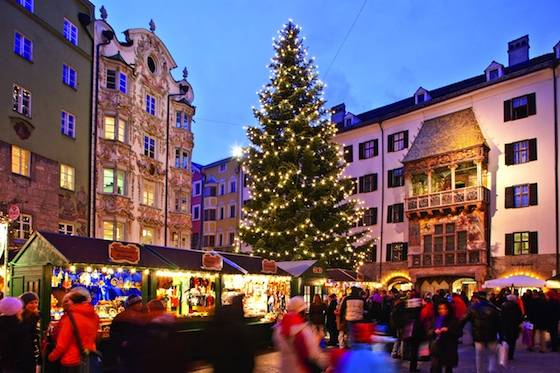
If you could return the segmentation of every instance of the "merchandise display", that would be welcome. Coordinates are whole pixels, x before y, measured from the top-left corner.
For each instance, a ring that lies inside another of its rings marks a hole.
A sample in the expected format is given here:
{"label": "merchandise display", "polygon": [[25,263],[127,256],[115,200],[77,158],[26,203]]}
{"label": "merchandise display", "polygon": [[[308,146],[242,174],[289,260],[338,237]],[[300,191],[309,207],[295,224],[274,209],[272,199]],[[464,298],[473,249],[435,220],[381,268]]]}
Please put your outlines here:
{"label": "merchandise display", "polygon": [[156,271],[157,278],[156,297],[163,301],[168,311],[180,316],[187,317],[205,317],[213,313],[216,305],[216,282],[218,278],[216,274],[201,272],[184,272]]}
{"label": "merchandise display", "polygon": [[339,300],[340,299],[349,293],[351,288],[355,286],[364,290],[369,290],[371,294],[371,292],[382,287],[382,284],[375,282],[370,282],[358,281],[354,282],[348,281],[336,281],[328,280],[325,284],[326,291],[326,295],[335,294]]}
{"label": "merchandise display", "polygon": [[223,274],[223,281],[222,304],[231,304],[232,297],[242,294],[244,295],[244,315],[249,318],[256,317],[261,317],[263,321],[270,321],[274,320],[280,315],[286,311],[286,303],[290,296],[290,277],[286,276],[254,275],[231,275]]}

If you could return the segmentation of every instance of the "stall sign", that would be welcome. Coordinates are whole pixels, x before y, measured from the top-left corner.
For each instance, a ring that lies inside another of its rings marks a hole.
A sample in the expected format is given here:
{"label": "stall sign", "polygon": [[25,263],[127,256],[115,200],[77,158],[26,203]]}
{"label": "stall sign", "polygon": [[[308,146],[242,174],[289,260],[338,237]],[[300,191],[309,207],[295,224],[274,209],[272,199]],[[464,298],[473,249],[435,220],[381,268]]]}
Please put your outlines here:
{"label": "stall sign", "polygon": [[10,204],[8,208],[8,217],[10,221],[14,221],[18,218],[20,214],[20,210],[17,204]]}
{"label": "stall sign", "polygon": [[140,260],[140,249],[137,245],[133,244],[125,244],[118,242],[114,242],[109,245],[108,249],[109,259],[113,262],[119,263],[138,264]]}
{"label": "stall sign", "polygon": [[324,268],[315,266],[313,267],[312,268],[312,273],[317,274],[321,274],[323,273],[323,269]]}
{"label": "stall sign", "polygon": [[275,261],[273,260],[263,259],[262,262],[262,273],[276,274],[277,272],[277,265]]}
{"label": "stall sign", "polygon": [[207,252],[202,255],[202,268],[208,270],[212,270],[221,271],[223,267],[223,259],[219,254]]}

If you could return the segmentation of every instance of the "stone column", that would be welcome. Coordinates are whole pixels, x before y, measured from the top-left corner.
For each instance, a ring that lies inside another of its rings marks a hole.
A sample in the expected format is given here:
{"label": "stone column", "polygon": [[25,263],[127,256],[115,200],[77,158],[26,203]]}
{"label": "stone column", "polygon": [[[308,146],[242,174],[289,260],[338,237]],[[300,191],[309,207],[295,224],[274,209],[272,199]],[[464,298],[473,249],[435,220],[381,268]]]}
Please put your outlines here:
{"label": "stone column", "polygon": [[455,190],[455,171],[457,167],[457,165],[451,165],[449,167],[451,171],[451,190]]}
{"label": "stone column", "polygon": [[432,192],[432,169],[429,169],[427,173],[428,179],[428,194],[431,194]]}
{"label": "stone column", "polygon": [[482,186],[482,161],[478,160],[479,161],[475,161],[475,162],[477,169],[477,186]]}

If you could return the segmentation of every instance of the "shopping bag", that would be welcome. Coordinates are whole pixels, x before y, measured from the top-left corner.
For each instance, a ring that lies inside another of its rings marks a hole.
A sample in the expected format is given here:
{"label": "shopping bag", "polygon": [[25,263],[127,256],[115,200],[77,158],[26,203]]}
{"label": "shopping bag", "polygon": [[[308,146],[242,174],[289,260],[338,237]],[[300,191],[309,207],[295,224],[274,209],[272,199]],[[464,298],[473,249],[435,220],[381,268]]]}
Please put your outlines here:
{"label": "shopping bag", "polygon": [[506,367],[508,360],[508,351],[509,347],[507,343],[507,342],[504,341],[497,345],[498,363],[498,364],[504,367]]}

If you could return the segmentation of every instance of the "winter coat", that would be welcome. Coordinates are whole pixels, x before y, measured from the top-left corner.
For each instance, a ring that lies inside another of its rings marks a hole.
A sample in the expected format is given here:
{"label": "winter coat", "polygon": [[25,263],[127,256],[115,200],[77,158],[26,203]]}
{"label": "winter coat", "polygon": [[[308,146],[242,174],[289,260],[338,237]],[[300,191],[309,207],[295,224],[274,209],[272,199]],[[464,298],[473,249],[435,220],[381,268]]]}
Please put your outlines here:
{"label": "winter coat", "polygon": [[41,357],[41,342],[40,321],[40,317],[38,313],[36,314],[24,312],[22,316],[22,323],[26,329],[26,332],[30,335],[32,342],[33,352],[33,356],[35,360],[35,365],[41,365],[42,360]]}
{"label": "winter coat", "polygon": [[326,315],[326,324],[327,328],[332,329],[336,328],[336,312],[337,306],[338,304],[336,299],[332,299],[334,300],[331,300],[327,308]]}
{"label": "winter coat", "polygon": [[523,320],[523,315],[516,301],[515,302],[507,301],[503,303],[501,308],[502,312],[502,316],[501,318],[502,322],[501,329],[502,334],[502,338],[507,340],[512,339],[516,339],[519,335],[520,329],[520,325]]}
{"label": "winter coat", "polygon": [[548,330],[551,323],[552,317],[551,311],[547,300],[544,298],[538,297],[540,298],[533,299],[532,306],[533,308],[534,322],[533,322],[535,330]]}
{"label": "winter coat", "polygon": [[404,301],[400,301],[395,303],[390,316],[390,323],[392,328],[396,331],[400,330],[405,327],[407,321],[406,316],[406,310]]}
{"label": "winter coat", "polygon": [[430,353],[434,364],[437,360],[437,365],[448,367],[456,367],[458,364],[458,339],[460,336],[461,329],[459,324],[453,317],[447,317],[442,322],[441,328],[446,326],[449,330],[438,335],[435,332],[435,328],[431,329],[428,334],[430,339]]}
{"label": "winter coat", "polygon": [[[60,321],[60,331],[56,343],[55,349],[50,353],[48,357],[50,361],[55,361],[59,359],[63,366],[75,366],[79,364],[81,360],[81,354],[77,343],[74,337],[74,331],[69,317],[63,317]],[[73,304],[68,312],[71,313],[75,321],[79,336],[84,349],[91,351],[96,351],[96,346],[95,342],[99,325],[99,319],[93,307],[90,303]]]}
{"label": "winter coat", "polygon": [[361,296],[358,288],[352,288],[352,292],[349,296],[345,297],[341,305],[341,322],[347,323],[348,322],[362,321],[364,317],[365,300]]}
{"label": "winter coat", "polygon": [[315,304],[317,303],[312,303],[310,306],[309,316],[310,320],[313,325],[324,325],[325,323],[325,316],[327,308],[325,304],[323,303]]}
{"label": "winter coat", "polygon": [[7,371],[24,372],[35,372],[35,367],[36,363],[33,353],[33,341],[30,333],[28,333],[27,328],[16,316],[0,316],[0,372],[4,369]]}
{"label": "winter coat", "polygon": [[485,300],[481,300],[480,302],[472,306],[463,321],[463,324],[469,321],[472,323],[472,335],[475,342],[492,342],[497,341],[497,336],[500,326],[500,312],[494,305]]}
{"label": "winter coat", "polygon": [[146,330],[145,326],[148,319],[147,313],[136,311],[132,309],[125,309],[114,318],[110,327],[110,335],[111,345],[119,359],[120,372],[140,372],[144,366],[143,358],[138,357],[144,357],[149,347],[149,342],[145,337]]}
{"label": "winter coat", "polygon": [[319,345],[319,341],[309,325],[296,313],[291,312],[284,315],[283,319],[275,326],[273,333],[273,340],[276,347],[280,352],[280,373],[310,373],[316,371],[313,367],[319,367],[318,369],[324,370],[329,364],[328,356],[321,351]]}

